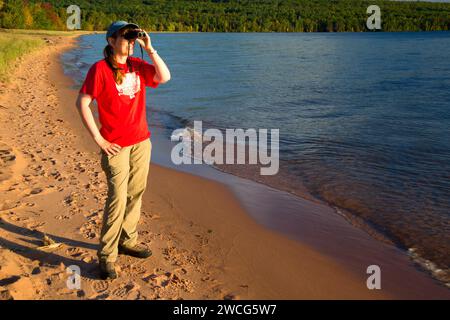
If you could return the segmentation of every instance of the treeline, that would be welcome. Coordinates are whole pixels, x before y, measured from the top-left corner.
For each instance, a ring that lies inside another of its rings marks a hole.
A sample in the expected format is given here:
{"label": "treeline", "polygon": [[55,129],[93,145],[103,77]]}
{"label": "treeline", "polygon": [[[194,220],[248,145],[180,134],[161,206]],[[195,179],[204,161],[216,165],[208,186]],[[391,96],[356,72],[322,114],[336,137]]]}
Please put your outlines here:
{"label": "treeline", "polygon": [[50,0],[45,2],[21,0],[0,1],[0,28],[66,30],[67,9],[68,5],[77,4],[81,9],[81,26],[83,30],[105,30],[110,23],[115,20],[133,21],[150,31],[187,31],[210,32],[317,32],[369,31],[366,26],[367,15],[366,10],[369,5],[377,4],[381,9],[382,31],[427,31],[450,30],[450,3],[444,3],[361,0],[191,0],[150,0],[140,1],[134,0],[122,1]]}

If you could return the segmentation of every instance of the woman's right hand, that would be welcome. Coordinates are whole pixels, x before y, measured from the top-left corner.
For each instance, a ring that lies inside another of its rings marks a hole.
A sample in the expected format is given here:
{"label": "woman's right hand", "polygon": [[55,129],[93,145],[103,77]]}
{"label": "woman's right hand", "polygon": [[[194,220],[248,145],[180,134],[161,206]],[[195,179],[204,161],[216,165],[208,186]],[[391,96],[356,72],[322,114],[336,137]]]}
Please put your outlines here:
{"label": "woman's right hand", "polygon": [[96,142],[101,149],[108,155],[115,155],[119,153],[122,147],[114,143],[111,143],[100,136],[99,138],[95,139]]}

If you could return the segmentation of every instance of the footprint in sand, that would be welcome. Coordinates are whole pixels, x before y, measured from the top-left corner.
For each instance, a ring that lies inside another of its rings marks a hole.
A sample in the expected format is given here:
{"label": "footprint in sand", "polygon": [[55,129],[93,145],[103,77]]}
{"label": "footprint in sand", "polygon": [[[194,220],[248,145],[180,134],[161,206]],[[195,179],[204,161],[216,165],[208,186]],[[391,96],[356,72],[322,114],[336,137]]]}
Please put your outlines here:
{"label": "footprint in sand", "polygon": [[11,178],[13,174],[12,170],[12,166],[14,163],[16,159],[16,157],[13,153],[12,149],[5,145],[0,143],[0,169],[1,167],[0,176],[0,182],[3,181],[7,180]]}
{"label": "footprint in sand", "polygon": [[48,186],[36,187],[25,189],[22,194],[23,194],[23,198],[32,198],[39,195],[40,196],[51,193],[52,193],[54,188],[53,184]]}
{"label": "footprint in sand", "polygon": [[91,229],[87,229],[83,227],[82,226],[79,230],[80,234],[82,234],[85,238],[90,239],[94,239],[99,237],[99,234],[95,232]]}
{"label": "footprint in sand", "polygon": [[15,201],[5,200],[3,204],[0,207],[0,212],[1,212],[13,209],[18,209],[18,208],[23,206],[20,201]]}
{"label": "footprint in sand", "polygon": [[41,223],[32,222],[34,223],[30,223],[26,225],[27,228],[31,230],[41,231],[43,231],[39,229],[41,228],[47,223],[43,222],[39,222]]}
{"label": "footprint in sand", "polygon": [[77,247],[71,247],[66,250],[66,254],[72,257],[80,257],[88,254],[89,253]]}
{"label": "footprint in sand", "polygon": [[130,264],[128,268],[130,274],[134,275],[145,274],[147,271],[148,273],[148,269],[145,265],[144,266],[145,262],[138,262],[140,263]]}
{"label": "footprint in sand", "polygon": [[10,217],[11,220],[16,222],[20,222],[29,220],[29,218],[27,217],[19,217],[14,215]]}
{"label": "footprint in sand", "polygon": [[113,290],[112,293],[113,296],[123,299],[138,299],[140,295],[140,291],[139,290],[140,286],[134,282],[130,282],[124,286],[122,286]]}
{"label": "footprint in sand", "polygon": [[157,213],[151,213],[144,211],[143,210],[142,215],[146,218],[152,220],[160,219],[160,215]]}
{"label": "footprint in sand", "polygon": [[54,216],[54,219],[59,220],[68,220],[72,219],[72,217],[68,215],[62,214],[60,215],[58,215]]}
{"label": "footprint in sand", "polygon": [[181,289],[187,292],[193,292],[194,288],[193,283],[189,280],[183,278],[179,275],[181,269],[175,269],[178,271],[170,272],[164,272],[159,274],[155,272],[142,278],[142,280],[150,284],[156,288],[174,288]]}
{"label": "footprint in sand", "polygon": [[92,284],[92,288],[95,292],[100,293],[106,291],[109,287],[109,285],[107,281],[96,281]]}
{"label": "footprint in sand", "polygon": [[0,159],[6,164],[13,162],[16,160],[16,157],[13,152],[12,148],[10,148],[4,145],[3,144],[0,148]]}

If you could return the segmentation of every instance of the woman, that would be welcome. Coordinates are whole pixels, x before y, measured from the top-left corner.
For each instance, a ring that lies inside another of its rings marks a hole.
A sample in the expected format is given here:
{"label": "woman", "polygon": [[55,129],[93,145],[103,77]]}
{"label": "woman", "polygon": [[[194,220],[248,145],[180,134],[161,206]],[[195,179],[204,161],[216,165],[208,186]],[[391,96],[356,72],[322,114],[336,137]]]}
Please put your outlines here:
{"label": "woman", "polygon": [[[108,194],[104,209],[103,222],[98,253],[101,279],[113,279],[117,277],[114,265],[119,253],[141,258],[151,257],[151,251],[137,245],[137,226],[140,216],[142,197],[146,187],[151,151],[151,142],[146,119],[145,86],[155,87],[170,80],[170,73],[165,63],[152,46],[150,36],[143,30],[145,37],[140,39],[129,35],[130,30],[140,30],[138,25],[117,20],[109,26],[106,37],[108,43],[104,50],[104,59],[97,62],[90,68],[77,98],[77,106],[84,123],[95,141],[101,149],[101,165],[106,175],[108,184]],[[152,59],[153,65],[139,58],[131,57],[136,40]],[[99,132],[89,106],[94,98],[97,102],[101,127]]]}

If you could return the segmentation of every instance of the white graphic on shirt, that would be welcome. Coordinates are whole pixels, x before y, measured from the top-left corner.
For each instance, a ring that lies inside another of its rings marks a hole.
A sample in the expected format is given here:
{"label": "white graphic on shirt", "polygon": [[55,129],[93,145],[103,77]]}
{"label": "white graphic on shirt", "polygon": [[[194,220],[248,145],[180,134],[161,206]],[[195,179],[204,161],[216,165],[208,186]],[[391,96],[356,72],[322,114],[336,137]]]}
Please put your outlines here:
{"label": "white graphic on shirt", "polygon": [[124,78],[122,84],[118,85],[116,82],[116,87],[118,91],[119,96],[121,95],[125,95],[129,96],[130,100],[134,98],[136,93],[140,91],[140,77],[135,74],[137,73],[133,72],[131,73],[126,73]]}

